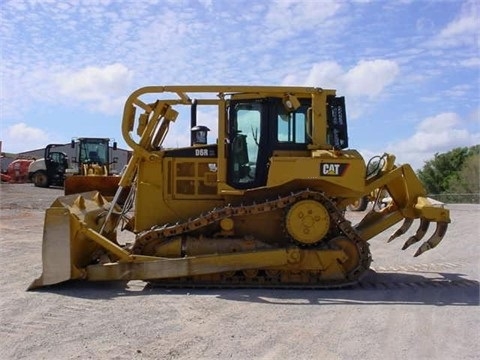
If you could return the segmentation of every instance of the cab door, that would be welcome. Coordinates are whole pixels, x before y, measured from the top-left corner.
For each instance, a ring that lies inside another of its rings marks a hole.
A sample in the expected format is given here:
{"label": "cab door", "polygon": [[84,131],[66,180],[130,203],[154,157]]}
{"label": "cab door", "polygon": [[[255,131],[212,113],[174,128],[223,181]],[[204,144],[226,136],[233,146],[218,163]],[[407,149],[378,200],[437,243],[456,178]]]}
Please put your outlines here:
{"label": "cab door", "polygon": [[227,181],[230,186],[239,189],[248,189],[266,185],[267,177],[267,166],[268,160],[272,153],[268,135],[269,131],[268,122],[269,111],[268,110],[268,102],[265,98],[260,100],[244,100],[232,101],[230,105],[229,116],[229,134],[228,169]]}

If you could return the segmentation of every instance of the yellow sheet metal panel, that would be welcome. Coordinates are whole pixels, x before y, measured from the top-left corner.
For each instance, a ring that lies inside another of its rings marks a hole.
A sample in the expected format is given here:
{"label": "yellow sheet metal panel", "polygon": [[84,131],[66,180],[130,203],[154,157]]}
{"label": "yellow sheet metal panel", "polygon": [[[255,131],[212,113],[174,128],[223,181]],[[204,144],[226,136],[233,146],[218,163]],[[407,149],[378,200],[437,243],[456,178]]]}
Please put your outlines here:
{"label": "yellow sheet metal panel", "polygon": [[270,162],[268,182],[266,186],[278,186],[294,180],[303,180],[308,183],[310,188],[321,189],[324,191],[328,191],[330,195],[352,197],[359,193],[363,193],[365,188],[365,181],[364,176],[366,168],[362,158],[353,156],[336,156],[335,153],[328,151],[323,151],[314,157],[272,157]]}

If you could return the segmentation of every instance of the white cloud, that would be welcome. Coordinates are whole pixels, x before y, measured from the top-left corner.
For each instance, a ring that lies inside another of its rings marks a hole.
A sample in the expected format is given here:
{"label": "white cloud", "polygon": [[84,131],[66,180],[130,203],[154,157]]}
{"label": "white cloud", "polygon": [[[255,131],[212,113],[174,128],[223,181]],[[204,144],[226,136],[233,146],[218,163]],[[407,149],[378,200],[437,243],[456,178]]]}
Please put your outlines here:
{"label": "white cloud", "polygon": [[388,60],[373,60],[369,61],[361,61],[344,75],[345,93],[355,96],[359,96],[364,95],[371,98],[378,96],[384,89],[386,87],[391,84],[399,73],[399,66],[394,61]]}
{"label": "white cloud", "polygon": [[98,67],[90,66],[76,72],[65,73],[57,75],[57,81],[60,87],[60,92],[68,96],[73,96],[85,100],[94,100],[105,96],[105,94],[112,94],[117,95],[125,90],[131,80],[133,75],[132,71],[128,70],[124,65],[116,63],[117,64],[108,65],[102,68]]}
{"label": "white cloud", "polygon": [[467,121],[471,122],[471,123],[476,125],[476,127],[480,132],[480,102],[477,107],[470,112],[472,113],[468,114],[468,116]]}
{"label": "white cloud", "polygon": [[212,10],[213,1],[211,0],[198,0],[200,4],[206,8],[208,10]]}
{"label": "white cloud", "polygon": [[355,97],[364,96],[371,98],[378,96],[384,89],[394,81],[399,72],[399,66],[395,61],[379,59],[377,60],[361,60],[355,66],[350,69],[345,71],[339,64],[333,61],[327,61],[314,64],[306,77],[305,84],[311,86],[317,86],[337,89],[347,96]]}
{"label": "white cloud", "polygon": [[[329,25],[331,20],[339,11],[343,5],[341,1],[322,1],[320,7],[318,1],[286,0],[275,0],[268,3],[270,4],[264,20],[267,27],[270,41],[278,41],[306,30],[315,32],[318,29]],[[337,23],[330,25],[339,27],[341,19],[337,19]]]}
{"label": "white cloud", "polygon": [[479,27],[477,20],[478,14],[478,9],[472,2],[468,9],[463,10],[461,15],[451,22],[440,32],[439,36],[442,38],[451,38],[461,36],[468,34],[474,33],[478,31]]}
{"label": "white cloud", "polygon": [[460,65],[464,66],[465,67],[471,67],[476,69],[480,68],[480,58],[476,57],[478,58],[470,58],[460,61]]}
{"label": "white cloud", "polygon": [[48,141],[50,135],[38,128],[32,127],[22,122],[7,127],[5,132],[2,134],[3,140],[2,148],[6,151],[11,152],[21,152],[28,149],[43,148]]}
{"label": "white cloud", "polygon": [[443,113],[438,115],[431,117],[425,119],[417,125],[417,130],[421,133],[442,133],[452,128],[456,125],[458,125],[461,121],[459,117],[456,113]]}
{"label": "white cloud", "polygon": [[479,6],[477,0],[469,1],[463,4],[459,15],[452,21],[445,26],[433,40],[432,45],[440,47],[456,47],[468,44],[475,44],[478,48],[479,42],[478,35],[480,31]]}
{"label": "white cloud", "polygon": [[313,64],[310,70],[305,76],[305,80],[302,81],[302,75],[288,74],[283,81],[283,85],[291,85],[300,84],[325,88],[336,89],[338,94],[348,96],[348,109],[350,119],[358,118],[365,110],[368,106],[367,101],[372,101],[378,98],[378,95],[384,93],[386,88],[394,82],[400,71],[399,65],[395,61],[380,59],[373,60],[361,60],[352,68],[345,70],[336,61],[326,61]]}
{"label": "white cloud", "polygon": [[344,72],[340,65],[334,61],[324,61],[313,65],[308,74],[304,83],[305,85],[322,87],[323,88],[331,88],[336,89],[343,85],[342,79],[344,75]]}
{"label": "white cloud", "polygon": [[67,97],[78,101],[87,103],[90,108],[96,110],[109,114],[117,113],[120,107],[124,95],[127,93],[133,78],[133,72],[123,65],[118,63],[102,67],[89,66],[76,72],[64,72],[56,76],[56,82],[59,87],[60,94]]}
{"label": "white cloud", "polygon": [[443,113],[425,119],[417,125],[416,131],[410,138],[393,143],[389,145],[387,151],[395,153],[401,163],[409,163],[415,168],[421,168],[424,162],[433,158],[434,154],[449,151],[454,148],[474,145],[480,143],[480,132],[471,132],[463,125],[462,120],[457,114],[451,113]]}
{"label": "white cloud", "polygon": [[335,1],[323,1],[321,6],[315,1],[289,0],[273,0],[265,19],[267,24],[272,27],[283,26],[287,24],[292,28],[312,28],[317,26],[323,21],[337,13],[341,6],[341,2]]}

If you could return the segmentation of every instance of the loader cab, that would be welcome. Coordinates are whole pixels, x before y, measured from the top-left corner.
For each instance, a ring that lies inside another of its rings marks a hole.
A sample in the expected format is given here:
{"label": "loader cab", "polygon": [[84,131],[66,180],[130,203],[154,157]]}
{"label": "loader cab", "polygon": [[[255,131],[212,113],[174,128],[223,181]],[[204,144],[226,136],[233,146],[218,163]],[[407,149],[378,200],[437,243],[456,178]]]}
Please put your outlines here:
{"label": "loader cab", "polygon": [[297,152],[299,157],[312,147],[312,140],[313,122],[318,126],[326,126],[326,139],[323,139],[323,148],[346,149],[348,145],[345,105],[344,97],[327,96],[326,112],[326,123],[321,124],[320,120],[311,119],[311,99],[283,98],[270,98],[233,100],[230,104],[229,111],[228,172],[227,181],[229,185],[237,189],[248,189],[267,185],[269,161],[275,150],[280,150]]}
{"label": "loader cab", "polygon": [[97,164],[101,166],[109,163],[109,139],[100,139],[80,138],[78,145],[79,146],[78,153],[78,160],[79,164]]}
{"label": "loader cab", "polygon": [[[81,165],[84,164],[97,164],[102,166],[110,164],[110,148],[109,146],[110,142],[110,138],[78,138],[76,139],[72,139],[71,144],[71,148],[77,148],[76,153],[78,157],[74,161]],[[113,150],[117,150],[117,143],[113,141]]]}

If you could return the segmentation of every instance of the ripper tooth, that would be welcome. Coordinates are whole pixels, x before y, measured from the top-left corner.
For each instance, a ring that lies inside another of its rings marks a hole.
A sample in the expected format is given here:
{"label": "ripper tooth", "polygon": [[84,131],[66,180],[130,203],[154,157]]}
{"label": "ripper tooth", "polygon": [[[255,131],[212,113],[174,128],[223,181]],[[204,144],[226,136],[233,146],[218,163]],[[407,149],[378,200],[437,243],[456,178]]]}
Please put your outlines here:
{"label": "ripper tooth", "polygon": [[396,230],[394,234],[391,235],[387,242],[389,243],[390,242],[396,238],[404,234],[411,226],[414,220],[414,219],[409,218],[405,218],[404,222],[400,228]]}
{"label": "ripper tooth", "polygon": [[438,222],[437,225],[436,229],[433,235],[425,242],[424,242],[414,255],[414,257],[416,257],[429,250],[434,248],[435,247],[441,242],[445,234],[448,227],[448,223],[444,222]]}
{"label": "ripper tooth", "polygon": [[411,236],[404,244],[402,248],[402,250],[404,250],[415,243],[419,242],[425,235],[429,227],[430,222],[428,220],[422,219],[420,225],[415,234],[415,235]]}

